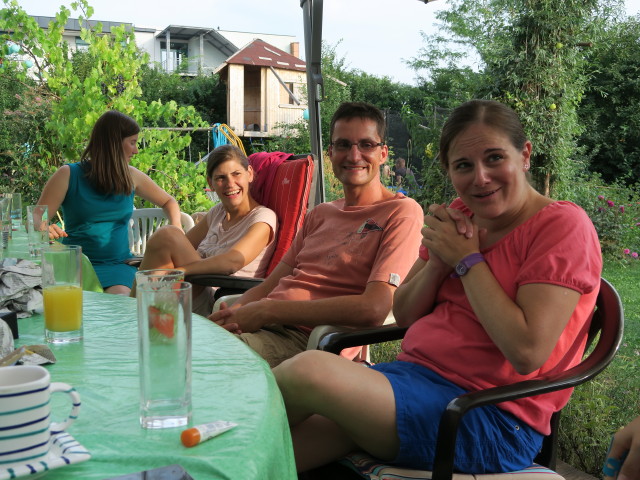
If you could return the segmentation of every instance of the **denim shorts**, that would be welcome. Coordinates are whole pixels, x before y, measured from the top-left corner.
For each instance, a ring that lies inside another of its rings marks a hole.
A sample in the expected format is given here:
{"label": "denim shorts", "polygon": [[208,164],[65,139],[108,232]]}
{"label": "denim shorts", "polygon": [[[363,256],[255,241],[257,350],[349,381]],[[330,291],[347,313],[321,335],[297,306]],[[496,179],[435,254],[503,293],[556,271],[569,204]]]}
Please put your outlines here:
{"label": "denim shorts", "polygon": [[[397,430],[400,440],[400,448],[397,456],[392,463],[412,468],[432,471],[440,418],[449,402],[454,398],[468,392],[423,366],[407,362],[396,362],[378,364],[371,367],[385,375],[391,383],[395,397]],[[530,466],[541,447],[544,436],[511,414],[491,405],[470,410],[463,418],[458,431],[454,463],[454,469],[459,472],[470,473],[492,473],[514,471]]]}

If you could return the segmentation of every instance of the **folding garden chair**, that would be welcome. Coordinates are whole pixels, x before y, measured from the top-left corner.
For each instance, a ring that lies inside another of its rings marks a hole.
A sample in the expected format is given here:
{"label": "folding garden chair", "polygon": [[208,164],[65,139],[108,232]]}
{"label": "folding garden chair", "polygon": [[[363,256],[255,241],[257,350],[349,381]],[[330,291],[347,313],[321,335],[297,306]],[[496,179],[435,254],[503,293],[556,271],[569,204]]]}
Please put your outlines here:
{"label": "folding garden chair", "polygon": [[[551,434],[544,439],[542,448],[535,460],[535,464],[521,471],[501,474],[453,474],[454,454],[457,431],[463,416],[471,409],[483,406],[573,387],[592,379],[608,366],[615,356],[622,340],[624,321],[623,307],[615,289],[606,279],[601,279],[601,285],[589,330],[587,350],[595,340],[595,346],[578,365],[564,372],[547,374],[525,381],[466,394],[453,399],[447,407],[440,420],[434,468],[433,472],[420,471],[384,465],[378,460],[364,453],[351,454],[339,462],[309,473],[306,478],[331,478],[336,480],[344,478],[364,478],[384,480],[411,479],[453,480],[563,480],[561,476],[555,472],[557,452],[557,441],[560,413],[556,411],[551,420]],[[337,353],[344,348],[357,345],[377,343],[402,338],[407,329],[395,326],[349,332],[330,333],[320,340],[319,349]]]}

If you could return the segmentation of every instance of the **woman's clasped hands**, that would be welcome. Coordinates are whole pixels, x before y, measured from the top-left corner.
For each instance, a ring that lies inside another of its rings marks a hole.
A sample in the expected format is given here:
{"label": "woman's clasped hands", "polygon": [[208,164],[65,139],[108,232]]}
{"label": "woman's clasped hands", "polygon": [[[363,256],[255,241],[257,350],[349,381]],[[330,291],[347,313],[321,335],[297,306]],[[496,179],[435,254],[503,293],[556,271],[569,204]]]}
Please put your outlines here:
{"label": "woman's clasped hands", "polygon": [[466,256],[480,251],[480,237],[482,232],[472,219],[459,210],[447,208],[445,204],[433,204],[428,207],[429,214],[424,217],[424,226],[421,232],[423,236],[422,243],[429,251],[431,261],[441,262],[443,267],[452,270],[459,261]]}

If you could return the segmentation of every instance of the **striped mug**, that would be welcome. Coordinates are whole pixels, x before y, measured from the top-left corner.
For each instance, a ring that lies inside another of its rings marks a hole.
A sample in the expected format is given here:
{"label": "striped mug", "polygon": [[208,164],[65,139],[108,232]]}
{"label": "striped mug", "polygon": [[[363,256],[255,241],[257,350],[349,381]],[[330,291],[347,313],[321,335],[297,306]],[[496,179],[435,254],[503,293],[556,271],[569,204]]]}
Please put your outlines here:
{"label": "striped mug", "polygon": [[[11,366],[0,368],[0,469],[6,469],[34,461],[46,460],[51,444],[51,436],[64,430],[76,419],[80,408],[80,396],[71,385],[57,382],[51,383],[49,371],[40,366]],[[68,393],[73,405],[70,413],[65,421],[58,423],[51,422],[50,394],[54,392]]]}

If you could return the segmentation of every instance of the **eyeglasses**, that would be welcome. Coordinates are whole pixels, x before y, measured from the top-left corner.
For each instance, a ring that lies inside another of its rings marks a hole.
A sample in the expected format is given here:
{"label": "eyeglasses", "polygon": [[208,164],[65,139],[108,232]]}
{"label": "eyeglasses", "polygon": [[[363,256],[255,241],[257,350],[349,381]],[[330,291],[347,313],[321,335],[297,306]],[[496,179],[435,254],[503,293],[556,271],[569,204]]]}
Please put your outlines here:
{"label": "eyeglasses", "polygon": [[374,142],[367,140],[361,140],[357,142],[351,142],[347,140],[337,140],[337,141],[330,143],[337,152],[345,152],[351,150],[352,146],[356,145],[358,149],[361,153],[369,153],[373,151],[376,147],[385,145],[385,142]]}

